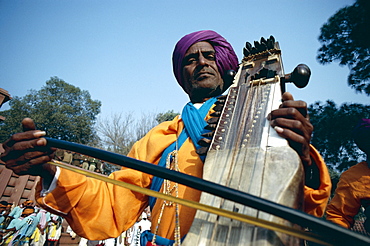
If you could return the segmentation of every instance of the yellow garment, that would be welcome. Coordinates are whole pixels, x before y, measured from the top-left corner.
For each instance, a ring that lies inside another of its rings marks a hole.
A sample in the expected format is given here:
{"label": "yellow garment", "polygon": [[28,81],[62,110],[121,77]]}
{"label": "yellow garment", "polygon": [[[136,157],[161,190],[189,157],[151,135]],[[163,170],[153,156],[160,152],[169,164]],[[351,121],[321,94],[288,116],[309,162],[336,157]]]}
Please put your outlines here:
{"label": "yellow garment", "polygon": [[39,230],[37,227],[30,238],[33,239],[34,242],[38,242],[40,238],[41,234],[40,230]]}
{"label": "yellow garment", "polygon": [[354,221],[354,216],[359,212],[361,205],[361,201],[370,201],[370,169],[367,162],[361,162],[342,173],[336,189],[335,194],[333,198],[330,202],[327,208],[326,215],[327,213],[327,220],[331,221],[343,227],[348,228],[352,228]]}
{"label": "yellow garment", "polygon": [[[57,187],[45,197],[38,197],[37,201],[46,209],[53,213],[63,214],[72,228],[79,235],[94,240],[100,240],[106,238],[115,238],[134,224],[143,211],[148,205],[148,197],[123,188],[104,183],[66,170],[61,170]],[[177,117],[173,121],[165,122],[154,128],[142,139],[134,145],[128,156],[154,164],[158,163],[164,149],[176,140],[177,136],[183,129],[183,121]],[[319,154],[312,148],[312,156],[321,170],[321,183],[320,190],[315,190],[305,187],[305,205],[311,215],[322,216],[330,193],[330,178],[325,164]],[[188,138],[179,150],[179,171],[201,178],[203,174],[203,163],[196,153],[193,143]],[[146,188],[150,188],[152,176],[141,172],[126,168],[113,173],[109,177]],[[175,224],[174,207],[166,207],[157,235],[173,240]],[[191,208],[179,205],[180,217],[181,236],[185,235],[189,230],[196,211]],[[190,200],[199,201],[201,192],[179,184],[179,197]],[[158,198],[152,213],[152,233],[156,227],[162,201]]]}
{"label": "yellow garment", "polygon": [[311,188],[307,186],[304,186],[304,211],[307,213],[317,217],[321,217],[324,215],[325,211],[330,195],[332,185],[329,173],[326,165],[323,159],[317,150],[311,145],[310,148],[310,153],[311,159],[315,162],[319,169],[320,179],[320,184],[317,190]]}

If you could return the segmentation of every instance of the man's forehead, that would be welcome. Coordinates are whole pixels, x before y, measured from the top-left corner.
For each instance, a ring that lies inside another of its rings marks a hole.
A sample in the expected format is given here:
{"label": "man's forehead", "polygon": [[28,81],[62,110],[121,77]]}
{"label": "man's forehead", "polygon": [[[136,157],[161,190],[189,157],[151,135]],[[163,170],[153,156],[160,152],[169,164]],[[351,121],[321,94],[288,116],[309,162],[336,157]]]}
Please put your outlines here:
{"label": "man's forehead", "polygon": [[205,41],[201,41],[201,42],[194,43],[193,45],[189,47],[189,48],[185,54],[185,56],[189,55],[190,54],[198,53],[199,51],[204,52],[213,51],[213,52],[215,51],[213,47],[210,43]]}

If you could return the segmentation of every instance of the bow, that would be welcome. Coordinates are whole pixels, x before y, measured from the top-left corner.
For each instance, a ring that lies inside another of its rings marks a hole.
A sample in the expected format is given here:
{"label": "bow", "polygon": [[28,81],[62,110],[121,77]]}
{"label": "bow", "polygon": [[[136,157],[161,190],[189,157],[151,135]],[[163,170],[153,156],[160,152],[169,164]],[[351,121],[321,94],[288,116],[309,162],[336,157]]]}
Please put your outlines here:
{"label": "bow", "polygon": [[[149,163],[114,153],[91,147],[83,145],[45,137],[47,141],[47,146],[69,150],[93,157],[125,167],[133,169],[179,183],[225,199],[239,203],[285,219],[304,228],[309,228],[316,232],[320,232],[318,238],[322,238],[321,243],[329,242],[334,245],[343,244],[369,245],[370,238],[321,219],[292,208],[284,206],[256,196],[227,187],[189,175],[171,170]],[[241,217],[245,216],[241,214],[237,215]],[[175,202],[181,203],[180,200]],[[56,163],[51,161],[51,164]],[[168,200],[168,198],[163,198]]]}

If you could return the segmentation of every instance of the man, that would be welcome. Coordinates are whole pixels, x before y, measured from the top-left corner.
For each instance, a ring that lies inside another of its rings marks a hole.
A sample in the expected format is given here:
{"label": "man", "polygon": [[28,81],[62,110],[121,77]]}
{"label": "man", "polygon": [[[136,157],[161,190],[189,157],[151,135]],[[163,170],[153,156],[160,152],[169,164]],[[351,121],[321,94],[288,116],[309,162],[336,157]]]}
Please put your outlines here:
{"label": "man", "polygon": [[354,223],[354,218],[359,212],[361,207],[365,207],[365,214],[367,218],[364,224],[366,231],[370,233],[370,195],[369,191],[370,187],[370,119],[361,119],[354,129],[353,131],[353,135],[355,142],[359,148],[366,153],[367,157],[366,161],[363,161],[353,166],[346,171],[342,173],[333,198],[328,206],[326,214],[327,214],[327,220],[331,221],[341,226],[350,229]]}
{"label": "man", "polygon": [[[3,144],[5,152],[1,157],[8,167],[18,174],[28,173],[42,176],[44,184],[53,184],[51,189],[43,191],[43,196],[38,197],[37,201],[53,213],[63,214],[76,233],[92,240],[116,237],[133,225],[150,202],[147,196],[119,187],[106,184],[66,170],[59,169],[44,163],[52,159],[52,150],[45,148],[46,140],[42,138],[46,133],[35,129],[34,122],[30,119],[26,119],[22,122],[25,132],[16,134]],[[180,85],[189,96],[191,102],[186,105],[181,117],[177,116],[174,120],[163,123],[154,128],[142,139],[134,145],[128,156],[151,163],[162,165],[166,160],[168,155],[175,147],[177,142],[182,145],[178,150],[178,160],[179,170],[191,175],[201,178],[203,173],[203,161],[195,151],[195,143],[191,140],[192,136],[184,138],[182,133],[186,134],[196,120],[208,119],[214,99],[226,90],[231,85],[231,79],[226,76],[229,69],[237,70],[238,60],[230,44],[220,35],[212,31],[198,31],[185,36],[177,43],[173,55],[173,68],[175,76]],[[294,101],[290,94],[286,93],[283,97],[284,101],[281,108],[270,113],[271,124],[281,136],[295,143],[295,149],[299,155],[305,168],[318,167],[320,179],[318,187],[305,187],[305,200],[306,212],[318,216],[322,216],[329,196],[331,185],[329,176],[325,164],[317,152],[309,144],[313,128],[308,119],[301,114],[299,110],[307,111],[306,103],[299,101]],[[159,199],[154,203],[151,199],[152,211],[152,231],[156,236],[158,244],[163,245],[173,243],[175,229],[179,229],[179,234],[183,237],[189,230],[196,212],[194,209],[179,205],[178,209],[174,206],[163,206],[163,201]],[[152,184],[153,176],[126,168],[121,170],[112,174],[111,178],[156,190],[161,189]],[[179,197],[190,200],[199,201],[201,192],[179,184],[177,191]],[[176,226],[175,214],[179,216],[180,226]],[[153,235],[149,233],[143,236],[150,241]],[[37,194],[42,191],[40,185]],[[25,152],[33,148],[33,152]],[[52,183],[54,176],[57,181]],[[104,226],[99,222],[104,220]],[[88,209],[93,204],[93,209]],[[205,115],[199,116],[199,112]]]}
{"label": "man", "polygon": [[38,223],[36,228],[32,236],[31,237],[32,241],[30,245],[33,246],[43,246],[45,243],[46,242],[47,226],[50,219],[50,213],[45,210],[41,208],[38,212],[37,215]]}
{"label": "man", "polygon": [[20,217],[24,208],[28,206],[32,206],[33,202],[34,201],[28,200],[25,201],[21,204],[13,208],[11,212],[9,213],[9,217],[12,219],[16,219]]}

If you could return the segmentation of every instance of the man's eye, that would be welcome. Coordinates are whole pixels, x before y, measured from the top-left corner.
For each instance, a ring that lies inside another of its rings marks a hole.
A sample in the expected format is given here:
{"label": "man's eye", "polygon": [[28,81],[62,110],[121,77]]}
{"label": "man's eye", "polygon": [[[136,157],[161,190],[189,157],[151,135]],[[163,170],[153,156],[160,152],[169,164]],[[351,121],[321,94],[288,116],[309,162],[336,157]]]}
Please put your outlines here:
{"label": "man's eye", "polygon": [[208,55],[207,58],[207,59],[211,60],[215,60],[215,56],[213,53],[212,55]]}
{"label": "man's eye", "polygon": [[196,59],[194,58],[189,58],[186,62],[186,64],[190,64],[196,61]]}

